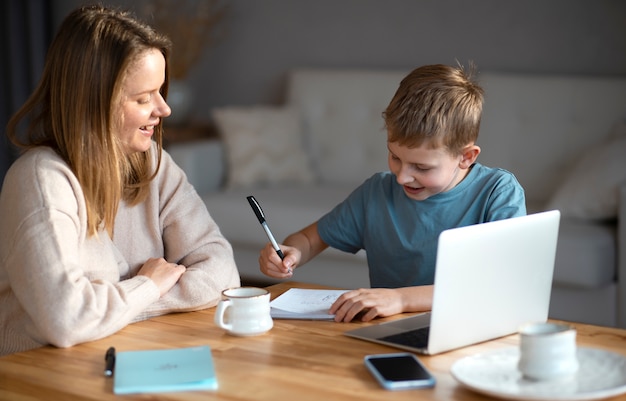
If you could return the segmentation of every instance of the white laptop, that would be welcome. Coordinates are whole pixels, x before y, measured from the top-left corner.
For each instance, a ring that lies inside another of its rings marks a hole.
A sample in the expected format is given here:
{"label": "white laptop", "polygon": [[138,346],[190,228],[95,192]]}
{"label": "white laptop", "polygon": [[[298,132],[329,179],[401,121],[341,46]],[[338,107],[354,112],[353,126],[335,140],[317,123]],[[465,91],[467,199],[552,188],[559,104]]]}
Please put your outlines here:
{"label": "white laptop", "polygon": [[515,333],[523,323],[547,321],[560,218],[560,212],[556,210],[519,217],[447,230],[441,233],[438,242],[432,311],[430,312],[345,332],[347,336],[383,344],[419,353],[431,355]]}

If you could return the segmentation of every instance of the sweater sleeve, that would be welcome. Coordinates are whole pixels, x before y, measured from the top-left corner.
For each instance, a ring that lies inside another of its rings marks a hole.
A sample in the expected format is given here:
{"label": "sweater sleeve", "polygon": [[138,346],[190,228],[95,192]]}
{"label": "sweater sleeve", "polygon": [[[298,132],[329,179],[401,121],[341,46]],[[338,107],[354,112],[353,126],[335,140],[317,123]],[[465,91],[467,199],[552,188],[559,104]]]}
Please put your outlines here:
{"label": "sweater sleeve", "polygon": [[[161,165],[153,186],[150,197],[144,204],[124,209],[124,213],[133,217],[116,222],[115,242],[124,249],[125,256],[137,270],[149,257],[164,257],[167,261],[185,265],[187,269],[177,284],[166,294],[146,308],[136,319],[142,319],[171,312],[198,310],[213,306],[217,303],[224,289],[240,286],[240,278],[236,266],[231,245],[223,235],[194,188],[188,181],[183,171],[175,163],[164,150]],[[151,244],[142,244],[140,239],[128,237],[136,234],[136,223],[133,230],[124,222],[133,222],[147,224],[145,238],[150,238]],[[145,251],[149,249],[154,249],[150,255]]]}
{"label": "sweater sleeve", "polygon": [[142,276],[120,282],[120,269],[126,268],[106,232],[100,232],[97,237],[86,237],[86,210],[80,186],[67,166],[57,158],[38,151],[19,162],[7,177],[2,194],[1,211],[3,220],[1,258],[0,262],[10,289],[0,314],[3,325],[10,325],[13,333],[19,333],[18,337],[5,340],[25,341],[21,338],[29,338],[31,342],[65,347],[107,336],[116,332],[132,321],[138,314],[159,297],[158,287],[150,280]]}

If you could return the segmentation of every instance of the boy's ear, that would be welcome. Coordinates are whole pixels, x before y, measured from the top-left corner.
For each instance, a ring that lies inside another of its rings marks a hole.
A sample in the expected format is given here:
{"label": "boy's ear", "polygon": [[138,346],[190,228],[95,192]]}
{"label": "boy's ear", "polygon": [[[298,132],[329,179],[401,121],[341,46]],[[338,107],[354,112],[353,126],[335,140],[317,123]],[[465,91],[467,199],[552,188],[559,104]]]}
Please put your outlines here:
{"label": "boy's ear", "polygon": [[465,169],[469,168],[476,160],[482,149],[478,146],[473,144],[469,145],[463,149],[461,155],[462,157],[458,167]]}

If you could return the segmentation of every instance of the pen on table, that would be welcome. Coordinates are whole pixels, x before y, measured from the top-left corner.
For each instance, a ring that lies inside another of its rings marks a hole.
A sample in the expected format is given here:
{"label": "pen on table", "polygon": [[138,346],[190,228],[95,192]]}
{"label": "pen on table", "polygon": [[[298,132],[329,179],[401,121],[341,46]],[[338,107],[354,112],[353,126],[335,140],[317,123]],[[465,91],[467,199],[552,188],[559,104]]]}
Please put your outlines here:
{"label": "pen on table", "polygon": [[[248,196],[247,199],[257,218],[265,231],[267,236],[276,252],[282,261],[284,259],[284,255],[282,251],[276,241],[266,221],[265,216],[260,205],[256,199],[252,196]],[[289,273],[293,272],[289,268]]]}
{"label": "pen on table", "polygon": [[113,375],[115,364],[115,349],[114,347],[110,347],[106,352],[105,357],[105,366],[104,375],[109,377]]}

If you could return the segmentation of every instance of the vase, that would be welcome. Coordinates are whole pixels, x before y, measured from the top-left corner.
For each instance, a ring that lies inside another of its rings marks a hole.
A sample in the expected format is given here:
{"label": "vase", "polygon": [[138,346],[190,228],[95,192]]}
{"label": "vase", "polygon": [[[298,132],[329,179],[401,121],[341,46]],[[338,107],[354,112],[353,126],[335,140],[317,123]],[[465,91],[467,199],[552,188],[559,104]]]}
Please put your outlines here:
{"label": "vase", "polygon": [[189,122],[191,111],[193,97],[193,93],[190,86],[187,82],[179,80],[172,79],[169,83],[167,102],[171,110],[171,115],[164,120],[164,123],[170,125],[184,125]]}

